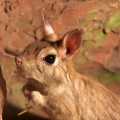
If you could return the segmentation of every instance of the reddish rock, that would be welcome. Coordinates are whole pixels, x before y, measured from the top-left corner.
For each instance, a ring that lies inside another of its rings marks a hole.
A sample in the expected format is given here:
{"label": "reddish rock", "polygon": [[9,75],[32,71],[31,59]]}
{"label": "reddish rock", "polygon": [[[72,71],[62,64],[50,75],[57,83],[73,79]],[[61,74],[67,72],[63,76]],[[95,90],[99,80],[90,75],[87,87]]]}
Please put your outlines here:
{"label": "reddish rock", "polygon": [[[5,57],[6,55],[16,55],[12,53],[21,51],[29,44],[33,41],[41,39],[41,28],[42,22],[41,9],[45,7],[45,13],[52,26],[56,33],[62,36],[68,31],[76,28],[81,27],[82,23],[87,22],[86,28],[87,32],[90,36],[86,39],[85,39],[82,47],[79,52],[74,59],[76,63],[75,64],[80,72],[84,74],[88,74],[91,72],[101,72],[104,68],[111,72],[118,73],[120,72],[120,57],[119,52],[120,54],[119,48],[120,44],[119,43],[118,32],[119,34],[120,27],[116,28],[118,29],[105,28],[110,16],[120,10],[119,7],[118,0],[110,0],[112,1],[104,0],[99,1],[93,0],[53,0],[10,0],[5,2],[5,0],[0,0],[0,40],[0,59],[2,67],[2,71],[4,76],[7,83],[8,93],[8,101],[15,106],[22,109],[25,107],[25,101],[20,90],[25,81],[23,82],[20,77],[16,76],[16,67],[14,61],[14,57]],[[98,34],[100,30],[106,32],[104,36],[101,40],[96,40],[95,35]],[[7,49],[7,54],[4,52],[4,48]],[[11,114],[11,109],[7,112]],[[114,86],[111,90],[116,88]],[[112,91],[117,92],[116,89]],[[33,110],[32,112],[37,113]],[[19,105],[18,103],[19,100]]]}
{"label": "reddish rock", "polygon": [[58,16],[58,18],[53,21],[55,22],[52,22],[52,25],[56,32],[60,33],[58,34],[63,34],[68,31],[72,29],[74,29],[78,27],[80,27],[80,23],[83,19],[84,21],[84,19],[86,15],[90,10],[95,8],[99,3],[100,2],[94,1],[90,2],[92,1],[88,2],[85,2],[81,4],[81,2],[73,2],[66,5],[66,6],[63,10],[60,16]]}
{"label": "reddish rock", "polygon": [[[92,61],[97,62],[101,64],[106,68],[111,71],[109,67],[112,66],[113,63],[115,65],[117,61],[116,60],[115,64],[113,59],[118,59],[116,57],[120,55],[118,55],[113,57],[113,51],[114,47],[118,44],[118,35],[117,35],[113,33],[110,33],[106,35],[101,39],[103,39],[101,43],[100,47],[93,52],[94,54],[91,55],[87,58],[90,59]],[[108,60],[110,63],[110,60],[108,59],[113,58],[111,62],[111,63],[108,64]]]}

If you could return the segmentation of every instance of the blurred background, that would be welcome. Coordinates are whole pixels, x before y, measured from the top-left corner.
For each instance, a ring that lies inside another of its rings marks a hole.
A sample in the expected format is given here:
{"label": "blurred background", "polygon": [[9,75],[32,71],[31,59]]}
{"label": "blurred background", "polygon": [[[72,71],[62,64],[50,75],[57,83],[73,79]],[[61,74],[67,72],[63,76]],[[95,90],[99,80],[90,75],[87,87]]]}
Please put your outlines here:
{"label": "blurred background", "polygon": [[40,117],[41,114],[44,118],[46,115],[40,111],[32,109],[28,112],[20,116],[16,115],[24,109],[28,103],[25,99],[21,91],[22,86],[25,84],[25,81],[17,75],[16,70],[16,66],[14,60],[14,56],[18,53],[22,51],[28,45],[32,42],[40,39],[40,28],[42,24],[41,9],[45,7],[45,13],[53,28],[57,34],[61,37],[68,31],[80,27],[85,27],[87,31],[83,38],[83,42],[82,45],[73,59],[75,70],[82,74],[86,75],[105,85],[109,89],[119,96],[120,96],[120,0],[0,0],[0,63],[2,71],[3,76],[6,82],[7,92],[7,101],[4,108],[3,115],[3,120],[22,120],[26,119],[33,120],[46,120]]}

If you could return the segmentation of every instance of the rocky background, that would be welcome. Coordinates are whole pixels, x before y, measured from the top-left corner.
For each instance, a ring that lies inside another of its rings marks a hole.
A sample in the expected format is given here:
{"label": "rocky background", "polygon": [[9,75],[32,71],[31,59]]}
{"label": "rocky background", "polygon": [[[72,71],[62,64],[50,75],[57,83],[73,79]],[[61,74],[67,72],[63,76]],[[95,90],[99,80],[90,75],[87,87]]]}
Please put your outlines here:
{"label": "rocky background", "polygon": [[[120,0],[0,0],[0,64],[1,68],[0,75],[0,86],[4,85],[4,89],[0,90],[0,96],[2,96],[0,100],[0,106],[2,100],[6,98],[6,103],[3,110],[3,120],[22,120],[26,119],[33,120],[31,119],[38,120],[44,120],[39,116],[41,115],[45,117],[46,115],[40,111],[37,110],[37,113],[34,109],[28,110],[31,111],[19,116],[16,115],[27,107],[26,106],[27,102],[22,94],[21,89],[25,82],[24,80],[17,75],[16,70],[16,66],[14,60],[14,56],[18,53],[22,51],[27,45],[36,40],[40,40],[40,28],[42,24],[41,13],[41,9],[45,8],[46,14],[52,26],[56,32],[61,37],[68,31],[74,29],[78,27],[85,27],[87,31],[83,39],[83,44],[73,59],[75,66],[76,71],[91,77],[95,79],[103,84],[116,94],[120,96]],[[7,99],[6,96],[6,88],[7,90]]]}

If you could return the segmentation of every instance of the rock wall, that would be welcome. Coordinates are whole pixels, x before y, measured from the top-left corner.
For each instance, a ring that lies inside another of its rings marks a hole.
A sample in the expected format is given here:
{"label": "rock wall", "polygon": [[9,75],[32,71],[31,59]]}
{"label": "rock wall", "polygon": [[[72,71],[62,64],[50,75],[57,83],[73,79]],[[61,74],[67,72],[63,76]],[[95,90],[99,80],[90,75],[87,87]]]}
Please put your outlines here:
{"label": "rock wall", "polygon": [[[81,73],[89,75],[98,79],[102,79],[102,81],[107,80],[105,79],[112,80],[120,80],[120,74],[119,76],[120,68],[120,56],[119,52],[120,42],[120,34],[119,36],[120,28],[120,0],[100,0],[102,1],[96,0],[0,0],[0,62],[2,70],[3,75],[7,85],[7,102],[16,107],[22,109],[24,109],[27,102],[22,94],[20,90],[25,82],[25,81],[16,74],[16,66],[14,62],[14,56],[18,53],[22,51],[26,46],[34,41],[39,40],[41,36],[40,35],[40,29],[42,25],[41,10],[43,8],[45,8],[45,12],[52,26],[57,34],[61,37],[68,31],[74,29],[78,27],[86,27],[87,31],[83,39],[83,44],[76,55],[73,59],[75,63],[75,69]],[[11,118],[16,115],[13,113],[8,113]],[[44,116],[42,112],[43,117]]]}

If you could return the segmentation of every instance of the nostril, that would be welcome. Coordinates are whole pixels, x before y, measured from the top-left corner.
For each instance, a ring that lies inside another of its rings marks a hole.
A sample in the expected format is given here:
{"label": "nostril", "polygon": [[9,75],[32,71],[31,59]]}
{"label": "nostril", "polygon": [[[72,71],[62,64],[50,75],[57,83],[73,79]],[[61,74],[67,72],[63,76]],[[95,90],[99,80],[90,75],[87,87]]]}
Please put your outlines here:
{"label": "nostril", "polygon": [[21,65],[22,63],[22,58],[19,57],[15,57],[15,60],[16,64]]}

